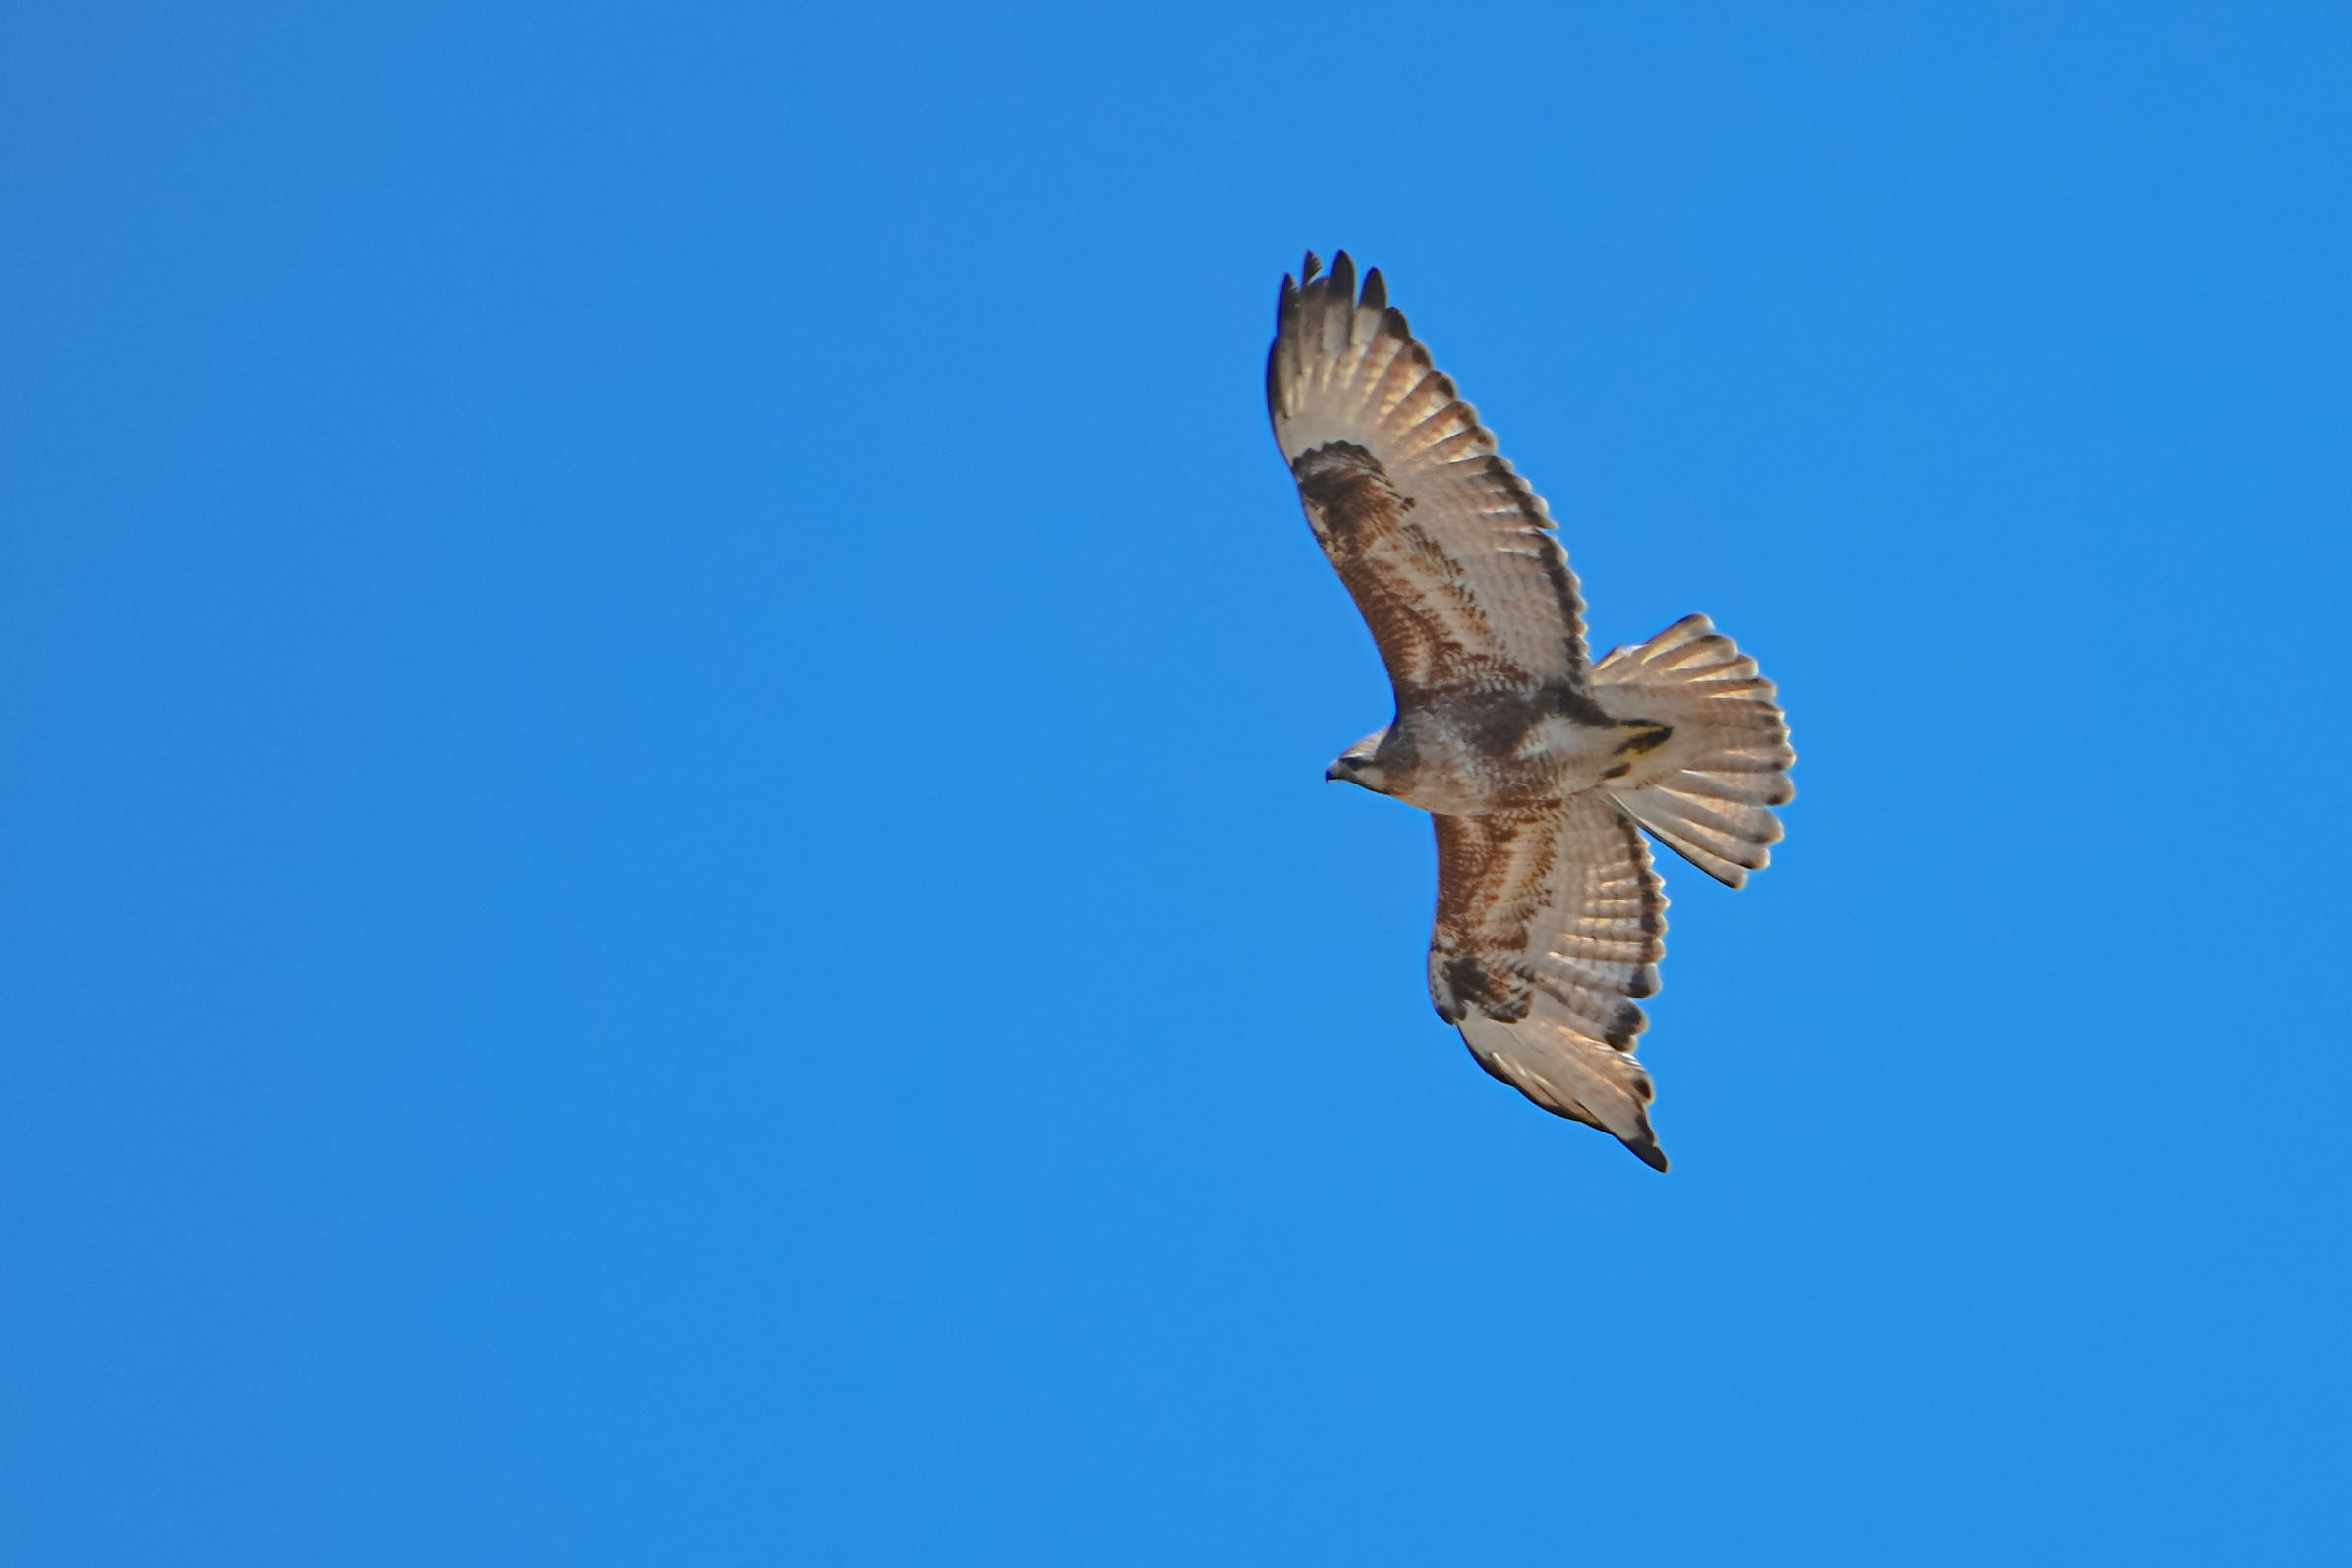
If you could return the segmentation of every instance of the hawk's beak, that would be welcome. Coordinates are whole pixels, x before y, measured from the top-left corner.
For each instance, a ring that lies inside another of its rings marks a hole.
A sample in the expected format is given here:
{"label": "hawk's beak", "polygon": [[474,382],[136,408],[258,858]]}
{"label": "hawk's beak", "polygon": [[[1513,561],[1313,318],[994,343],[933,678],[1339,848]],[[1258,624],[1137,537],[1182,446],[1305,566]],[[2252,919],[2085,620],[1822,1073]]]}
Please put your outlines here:
{"label": "hawk's beak", "polygon": [[1335,763],[1326,769],[1325,782],[1337,782],[1341,780],[1342,774],[1339,764]]}

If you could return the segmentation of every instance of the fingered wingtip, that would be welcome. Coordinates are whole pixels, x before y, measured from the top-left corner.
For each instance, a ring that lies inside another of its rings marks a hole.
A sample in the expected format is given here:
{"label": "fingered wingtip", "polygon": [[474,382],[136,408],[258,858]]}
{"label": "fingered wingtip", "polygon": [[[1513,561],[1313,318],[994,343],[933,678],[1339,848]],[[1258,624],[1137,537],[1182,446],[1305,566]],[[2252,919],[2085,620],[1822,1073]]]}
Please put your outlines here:
{"label": "fingered wingtip", "polygon": [[1281,297],[1286,309],[1294,297],[1332,298],[1379,314],[1379,322],[1370,329],[1378,335],[1410,340],[1412,331],[1402,312],[1390,305],[1386,279],[1378,267],[1364,270],[1359,288],[1356,263],[1345,249],[1334,252],[1327,275],[1322,259],[1313,250],[1305,253],[1298,274],[1284,273]]}

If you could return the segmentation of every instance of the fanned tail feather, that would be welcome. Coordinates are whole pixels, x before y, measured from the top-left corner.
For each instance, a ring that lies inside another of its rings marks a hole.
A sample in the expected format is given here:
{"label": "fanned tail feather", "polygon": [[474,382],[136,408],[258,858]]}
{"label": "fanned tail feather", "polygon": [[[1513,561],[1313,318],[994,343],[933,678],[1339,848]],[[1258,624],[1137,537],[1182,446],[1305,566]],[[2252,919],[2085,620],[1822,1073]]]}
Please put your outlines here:
{"label": "fanned tail feather", "polygon": [[1706,616],[1694,614],[1681,619],[1646,643],[1616,649],[1594,668],[1594,697],[1614,718],[1646,720],[1673,726],[1671,738],[1638,760],[1632,772],[1603,787],[1640,826],[1691,863],[1735,889],[1770,862],[1770,848],[1784,834],[1772,808],[1787,803],[1795,792],[1786,774],[1795,759],[1774,684]]}

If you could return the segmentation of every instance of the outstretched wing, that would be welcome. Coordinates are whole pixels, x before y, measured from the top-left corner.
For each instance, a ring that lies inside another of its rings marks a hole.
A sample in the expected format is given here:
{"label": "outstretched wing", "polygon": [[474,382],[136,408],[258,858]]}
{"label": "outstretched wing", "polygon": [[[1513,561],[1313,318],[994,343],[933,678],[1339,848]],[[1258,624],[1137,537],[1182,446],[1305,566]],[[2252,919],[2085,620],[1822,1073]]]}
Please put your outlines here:
{"label": "outstretched wing", "polygon": [[1434,817],[1440,856],[1439,900],[1430,959],[1432,999],[1487,1071],[1549,1111],[1606,1130],[1658,1171],[1668,1168],[1648,1122],[1651,1080],[1631,1053],[1647,1020],[1636,999],[1654,994],[1664,947],[1666,898],[1639,828],[1604,794],[1589,792],[1571,797],[1553,813],[1507,817]]}
{"label": "outstretched wing", "polygon": [[1301,284],[1284,277],[1268,374],[1268,399],[1278,443],[1293,472],[1309,521],[1370,626],[1400,699],[1422,692],[1585,685],[1587,657],[1579,592],[1543,502],[1497,452],[1496,442],[1387,300],[1380,272],[1368,272],[1359,298],[1353,264],[1342,251],[1325,278],[1310,252]]}

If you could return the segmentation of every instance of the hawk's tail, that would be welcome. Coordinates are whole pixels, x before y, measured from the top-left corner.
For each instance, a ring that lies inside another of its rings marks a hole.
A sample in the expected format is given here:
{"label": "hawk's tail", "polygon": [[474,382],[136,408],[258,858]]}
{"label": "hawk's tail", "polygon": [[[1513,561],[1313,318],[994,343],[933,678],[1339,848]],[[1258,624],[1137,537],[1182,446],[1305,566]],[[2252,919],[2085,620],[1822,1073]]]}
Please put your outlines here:
{"label": "hawk's tail", "polygon": [[1772,810],[1794,796],[1787,772],[1795,760],[1774,684],[1760,675],[1757,664],[1700,614],[1682,618],[1646,643],[1616,649],[1593,670],[1594,698],[1615,719],[1647,720],[1673,727],[1669,739],[1635,759],[1628,774],[1603,786],[1623,810],[1658,840],[1706,872],[1735,889],[1766,864],[1784,830]]}

